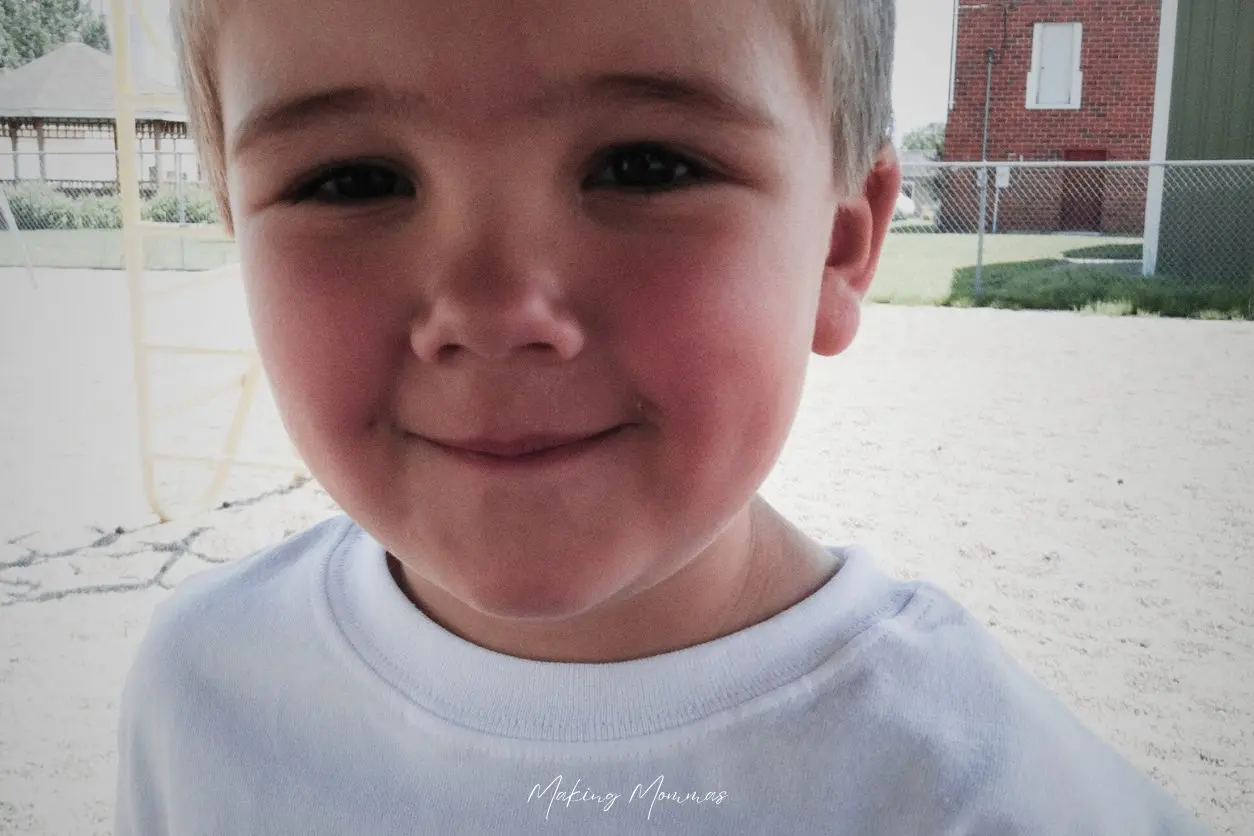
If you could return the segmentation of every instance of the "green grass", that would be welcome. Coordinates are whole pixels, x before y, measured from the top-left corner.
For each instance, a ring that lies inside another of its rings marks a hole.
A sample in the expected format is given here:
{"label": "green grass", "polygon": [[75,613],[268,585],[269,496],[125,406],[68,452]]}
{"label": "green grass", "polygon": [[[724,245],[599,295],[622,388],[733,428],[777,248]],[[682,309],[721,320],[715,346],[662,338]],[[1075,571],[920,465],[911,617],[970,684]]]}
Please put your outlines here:
{"label": "green grass", "polygon": [[1143,277],[1134,271],[1114,265],[1079,265],[1056,259],[1042,259],[1033,261],[991,264],[985,267],[979,299],[974,294],[975,267],[967,266],[955,270],[952,294],[945,303],[961,307],[980,306],[1012,309],[1069,310],[1110,315],[1146,315],[1214,319],[1254,319],[1254,289],[1219,284],[1209,285],[1181,284],[1167,277]]}
{"label": "green grass", "polygon": [[[109,229],[23,231],[19,233],[35,267],[61,268],[122,269],[124,265],[122,231]],[[145,240],[145,266],[152,270],[204,270],[213,269],[238,260],[235,244],[227,239],[207,239],[150,237]],[[12,233],[0,229],[0,267],[24,266],[21,247]]]}
{"label": "green grass", "polygon": [[[918,305],[945,304],[953,295],[955,271],[962,267],[975,264],[977,259],[978,236],[971,234],[901,234],[894,232],[887,237],[877,274],[867,299],[873,302]],[[1131,238],[1097,238],[1080,235],[1026,235],[998,234],[985,237],[985,262],[990,263],[1062,258],[1064,252],[1095,244],[1130,244]]]}
{"label": "green grass", "polygon": [[1080,248],[1066,251],[1062,254],[1066,258],[1083,259],[1133,260],[1140,261],[1143,257],[1143,246],[1139,243],[1132,243],[1128,244],[1106,244]]}
{"label": "green grass", "polygon": [[988,235],[985,239],[985,271],[980,300],[974,299],[973,286],[978,240],[976,235],[940,234],[900,234],[895,231],[889,235],[868,300],[879,303],[1076,311],[1107,316],[1159,316],[1215,319],[1254,318],[1254,289],[1221,284],[1201,285],[1174,281],[1169,277],[1142,277],[1133,265],[1070,264],[1064,258],[1117,258],[1135,252],[1135,260],[1141,257],[1141,243],[1137,239],[1072,235]]}
{"label": "green grass", "polygon": [[1137,311],[1131,301],[1127,299],[1110,301],[1100,301],[1088,303],[1078,309],[1079,314],[1120,317],[1136,315]]}

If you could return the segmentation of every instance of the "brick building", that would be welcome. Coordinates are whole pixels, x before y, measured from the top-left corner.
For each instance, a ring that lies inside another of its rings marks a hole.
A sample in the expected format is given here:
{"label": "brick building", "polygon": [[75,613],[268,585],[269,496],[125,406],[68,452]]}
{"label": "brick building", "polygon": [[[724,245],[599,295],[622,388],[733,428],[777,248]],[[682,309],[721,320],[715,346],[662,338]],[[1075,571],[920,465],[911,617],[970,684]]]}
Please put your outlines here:
{"label": "brick building", "polygon": [[[992,72],[987,131],[987,159],[994,161],[1090,161],[1150,159],[1162,0],[959,0],[957,14],[952,106],[946,137],[946,161],[982,160],[984,139],[986,94],[990,59]],[[1015,171],[1013,181],[997,195],[998,227],[1003,230],[1077,230],[1140,234],[1144,225],[1148,174],[1143,170],[1076,169]],[[975,171],[957,180],[947,205],[947,227],[974,229],[977,223]]]}
{"label": "brick building", "polygon": [[[993,56],[987,133],[988,161],[1152,161],[1149,167],[1016,169],[987,183],[994,231],[1091,231],[1143,238],[1143,272],[1197,282],[1226,281],[1254,289],[1254,166],[1190,167],[1185,161],[1254,161],[1254,0],[956,0],[953,94],[946,138],[946,161],[982,160],[989,55]],[[974,231],[979,224],[977,171],[965,170],[942,179],[940,227]]]}

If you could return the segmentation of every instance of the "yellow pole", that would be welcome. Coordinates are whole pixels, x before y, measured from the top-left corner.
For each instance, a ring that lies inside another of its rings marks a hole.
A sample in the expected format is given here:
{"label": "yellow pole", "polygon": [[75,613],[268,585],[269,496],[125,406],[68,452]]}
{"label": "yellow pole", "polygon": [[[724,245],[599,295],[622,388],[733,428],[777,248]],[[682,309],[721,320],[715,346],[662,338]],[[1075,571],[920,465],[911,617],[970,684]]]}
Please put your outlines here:
{"label": "yellow pole", "polygon": [[[172,510],[162,506],[154,472],[157,460],[216,465],[208,488],[200,500],[201,507],[210,507],[225,488],[233,465],[289,469],[301,476],[308,475],[299,460],[290,465],[272,462],[242,461],[237,457],[256,392],[262,381],[262,370],[254,349],[226,349],[200,345],[167,345],[147,342],[147,297],[158,295],[145,288],[144,236],[148,235],[178,235],[181,239],[215,234],[213,229],[182,225],[145,223],[141,216],[135,111],[141,99],[150,106],[169,107],[168,97],[146,95],[141,97],[134,88],[131,67],[130,13],[134,11],[140,23],[157,44],[159,40],[145,17],[141,1],[132,11],[130,0],[110,0],[111,40],[114,64],[117,110],[115,135],[118,160],[118,181],[122,214],[125,267],[127,271],[140,455],[143,489],[149,506],[163,521],[172,519]],[[241,392],[221,456],[186,455],[159,451],[153,448],[153,427],[161,418],[173,416],[208,398],[222,395],[231,387],[218,387],[181,403],[159,415],[154,413],[149,361],[153,353],[211,357],[246,357],[250,365],[239,385]],[[233,267],[169,288],[168,293],[180,292],[235,272]]]}
{"label": "yellow pole", "polygon": [[171,518],[160,504],[156,489],[154,460],[151,451],[150,401],[148,356],[145,344],[146,314],[143,280],[144,258],[137,162],[138,148],[136,134],[127,0],[110,0],[110,38],[114,63],[117,114],[115,128],[119,192],[122,214],[124,257],[128,283],[139,442],[143,489],[150,508],[164,521]]}
{"label": "yellow pole", "polygon": [[231,465],[237,455],[261,375],[261,367],[258,359],[254,357],[243,379],[243,391],[226,439],[223,455],[219,462],[210,485],[202,500],[203,505],[213,504],[226,486],[230,475]]}

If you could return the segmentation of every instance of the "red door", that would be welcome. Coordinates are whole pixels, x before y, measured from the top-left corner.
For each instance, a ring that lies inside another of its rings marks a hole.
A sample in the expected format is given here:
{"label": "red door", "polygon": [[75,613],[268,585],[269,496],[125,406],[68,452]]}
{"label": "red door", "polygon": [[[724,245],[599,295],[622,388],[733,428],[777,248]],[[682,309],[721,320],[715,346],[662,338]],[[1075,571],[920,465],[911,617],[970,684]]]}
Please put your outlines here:
{"label": "red door", "polygon": [[[1106,168],[1064,168],[1063,175],[1059,228],[1063,231],[1101,231],[1106,184]],[[1081,149],[1072,149],[1064,152],[1064,162],[1105,162],[1108,158],[1106,150]]]}

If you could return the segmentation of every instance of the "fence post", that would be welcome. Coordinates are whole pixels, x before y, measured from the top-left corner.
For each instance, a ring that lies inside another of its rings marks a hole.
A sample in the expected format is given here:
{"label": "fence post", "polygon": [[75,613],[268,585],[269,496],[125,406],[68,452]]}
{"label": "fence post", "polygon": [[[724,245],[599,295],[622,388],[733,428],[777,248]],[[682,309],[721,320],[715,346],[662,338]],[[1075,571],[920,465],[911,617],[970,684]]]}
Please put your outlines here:
{"label": "fence post", "polygon": [[176,169],[176,187],[178,199],[179,217],[179,222],[181,226],[187,224],[186,203],[186,196],[182,176],[182,157],[180,153],[175,153]]}
{"label": "fence post", "polygon": [[[175,160],[176,168],[175,177],[179,208],[179,221],[182,226],[187,223],[186,198],[183,175],[182,153],[178,151],[176,146]],[[180,252],[180,266],[183,270],[187,270],[186,247],[186,236],[179,236]]]}
{"label": "fence post", "polygon": [[986,54],[986,85],[981,160],[985,165],[981,168],[978,179],[980,190],[980,210],[977,261],[973,292],[974,299],[978,303],[981,293],[984,256],[984,239],[987,211],[988,161],[993,67],[996,60],[996,51],[990,48]]}
{"label": "fence post", "polygon": [[24,239],[19,231],[17,221],[2,187],[0,185],[0,215],[3,219],[6,227],[17,244],[27,268],[28,275],[32,288],[38,290],[38,285],[35,275],[33,263],[26,247]]}
{"label": "fence post", "polygon": [[978,303],[981,293],[984,264],[985,231],[987,216],[988,166],[980,167],[977,180],[980,191],[978,240],[977,247],[977,260],[973,291],[974,299]]}

